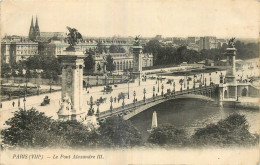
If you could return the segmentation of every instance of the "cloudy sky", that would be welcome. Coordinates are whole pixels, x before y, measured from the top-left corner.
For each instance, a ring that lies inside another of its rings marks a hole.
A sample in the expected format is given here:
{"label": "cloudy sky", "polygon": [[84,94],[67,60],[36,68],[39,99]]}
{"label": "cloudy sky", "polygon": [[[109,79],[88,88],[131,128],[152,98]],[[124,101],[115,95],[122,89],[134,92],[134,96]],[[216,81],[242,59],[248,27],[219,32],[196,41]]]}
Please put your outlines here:
{"label": "cloudy sky", "polygon": [[27,36],[29,31],[30,24],[32,16],[38,16],[40,28],[41,32],[66,32],[66,26],[74,27],[85,36],[112,36],[114,35],[129,36],[141,35],[145,37],[151,37],[160,34],[166,37],[170,37],[176,36],[180,37],[213,35],[219,37],[231,37],[233,36],[247,38],[255,38],[259,36],[259,18],[260,14],[259,1],[255,0],[163,0],[83,0],[51,0],[5,0],[1,4],[1,29],[2,35],[7,34],[9,35],[14,34]]}

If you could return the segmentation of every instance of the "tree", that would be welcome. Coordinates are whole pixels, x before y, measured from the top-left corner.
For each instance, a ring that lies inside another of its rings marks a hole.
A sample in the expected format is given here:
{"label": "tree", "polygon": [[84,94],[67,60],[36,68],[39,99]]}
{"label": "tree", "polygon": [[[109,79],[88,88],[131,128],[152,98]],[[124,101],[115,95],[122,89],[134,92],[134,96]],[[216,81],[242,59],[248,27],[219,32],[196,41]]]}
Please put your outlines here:
{"label": "tree", "polygon": [[157,127],[158,128],[153,129],[148,139],[148,142],[155,144],[162,145],[169,145],[182,146],[187,144],[188,140],[187,136],[184,130],[175,128],[173,125],[169,124],[164,124]]}
{"label": "tree", "polygon": [[95,130],[90,131],[87,126],[86,126],[82,123],[75,121],[70,121],[57,121],[53,122],[50,129],[53,134],[55,135],[56,139],[60,139],[58,140],[62,142],[60,145],[67,146],[75,148],[84,147],[93,147],[97,146],[99,137],[99,133]]}
{"label": "tree", "polygon": [[[51,118],[44,115],[44,113],[39,112],[32,108],[33,109],[27,110],[25,110],[21,109],[13,113],[15,115],[4,123],[9,126],[11,127],[1,131],[1,134],[3,139],[3,143],[11,146],[26,147],[31,147],[42,146],[46,145],[47,141],[40,141],[40,140],[36,138],[39,134],[36,134],[40,132],[45,133],[48,129],[51,123]],[[48,140],[50,139],[45,139]]]}
{"label": "tree", "polygon": [[119,45],[111,45],[109,48],[109,52],[112,53],[125,53],[126,52],[124,48]]}
{"label": "tree", "polygon": [[111,55],[108,55],[106,58],[106,70],[110,72],[113,72],[114,71],[116,66],[115,65],[113,61],[113,59]]}
{"label": "tree", "polygon": [[103,43],[99,41],[97,44],[97,49],[99,54],[102,54],[104,50],[102,49],[104,48],[102,44]]}
{"label": "tree", "polygon": [[127,121],[120,117],[116,117],[114,118],[110,118],[106,119],[104,123],[101,124],[99,130],[101,135],[101,139],[100,139],[102,146],[113,147],[113,146],[118,147],[130,147],[138,145],[141,145],[142,141],[141,135],[139,132],[133,125],[130,121]]}
{"label": "tree", "polygon": [[9,77],[7,76],[11,74],[11,68],[8,64],[4,63],[2,63],[1,68],[1,77]]}
{"label": "tree", "polygon": [[93,71],[92,70],[94,67],[95,63],[92,55],[95,53],[91,50],[85,52],[89,55],[84,59],[84,63],[85,67],[84,70],[87,72]]}
{"label": "tree", "polygon": [[25,148],[32,147],[36,148],[43,147],[51,147],[55,146],[60,147],[94,147],[98,146],[100,137],[99,131],[95,130],[89,131],[88,127],[79,122],[75,121],[55,121],[48,117],[43,113],[33,109],[25,110],[21,109],[15,112],[13,117],[6,121],[6,125],[10,126],[10,127],[1,131],[2,138],[4,144],[14,147],[21,147]]}
{"label": "tree", "polygon": [[206,127],[197,129],[195,133],[192,137],[192,141],[194,145],[201,146],[209,145],[218,146],[222,146],[243,145],[254,145],[258,143],[259,137],[258,135],[251,134],[248,129],[248,123],[244,115],[242,115],[235,113],[236,114],[232,114],[225,119],[224,120],[220,120],[219,122],[215,124],[207,125]]}

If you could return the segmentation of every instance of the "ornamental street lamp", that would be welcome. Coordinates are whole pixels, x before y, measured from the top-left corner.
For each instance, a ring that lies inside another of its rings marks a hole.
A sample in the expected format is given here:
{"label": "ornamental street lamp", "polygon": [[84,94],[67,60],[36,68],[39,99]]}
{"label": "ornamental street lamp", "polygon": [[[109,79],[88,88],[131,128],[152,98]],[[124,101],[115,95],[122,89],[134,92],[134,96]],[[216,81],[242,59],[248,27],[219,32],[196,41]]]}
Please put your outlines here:
{"label": "ornamental street lamp", "polygon": [[134,98],[134,105],[136,101],[135,98],[136,94],[135,90],[133,94]]}
{"label": "ornamental street lamp", "polygon": [[93,97],[91,95],[90,99],[90,103],[87,105],[90,105],[90,107],[87,115],[90,116],[94,115],[94,111],[93,106],[94,105],[93,101]]}
{"label": "ornamental street lamp", "polygon": [[164,92],[163,94],[164,85],[162,84],[161,88],[162,90],[161,94],[163,97]]}
{"label": "ornamental street lamp", "polygon": [[111,95],[110,100],[111,103],[110,108],[111,112],[113,108],[112,104],[113,102],[113,97]]}
{"label": "ornamental street lamp", "polygon": [[143,99],[145,103],[146,96],[145,98],[146,91],[145,87],[143,91],[144,96]]}

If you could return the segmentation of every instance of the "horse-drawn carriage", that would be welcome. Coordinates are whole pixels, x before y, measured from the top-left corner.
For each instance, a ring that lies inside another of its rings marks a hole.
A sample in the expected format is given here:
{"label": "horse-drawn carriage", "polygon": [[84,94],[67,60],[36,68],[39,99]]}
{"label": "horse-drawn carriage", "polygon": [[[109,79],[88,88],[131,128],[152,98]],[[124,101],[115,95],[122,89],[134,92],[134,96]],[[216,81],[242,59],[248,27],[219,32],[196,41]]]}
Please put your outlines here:
{"label": "horse-drawn carriage", "polygon": [[41,102],[41,106],[46,106],[44,105],[50,104],[50,100],[47,95],[46,97],[45,95],[45,97],[42,103]]}
{"label": "horse-drawn carriage", "polygon": [[111,86],[107,85],[108,86],[104,87],[104,91],[103,89],[102,92],[111,93],[113,90]]}

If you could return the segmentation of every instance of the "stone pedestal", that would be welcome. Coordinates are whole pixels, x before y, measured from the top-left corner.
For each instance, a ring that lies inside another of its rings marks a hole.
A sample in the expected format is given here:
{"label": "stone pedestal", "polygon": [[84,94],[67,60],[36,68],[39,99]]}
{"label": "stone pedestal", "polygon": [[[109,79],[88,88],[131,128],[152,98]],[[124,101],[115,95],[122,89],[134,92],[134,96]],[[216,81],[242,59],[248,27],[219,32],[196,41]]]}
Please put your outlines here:
{"label": "stone pedestal", "polygon": [[227,63],[227,69],[228,67],[227,72],[225,77],[226,79],[226,83],[236,84],[236,77],[235,79],[236,71],[235,61],[236,49],[234,48],[228,48],[226,49]]}
{"label": "stone pedestal", "polygon": [[[59,119],[63,119],[80,120],[82,119],[79,119],[85,117],[85,112],[82,105],[83,103],[83,74],[84,60],[82,60],[86,57],[84,56],[83,52],[73,51],[65,51],[64,55],[59,55],[58,58],[60,58],[62,62],[62,88],[61,97],[62,99],[66,97],[67,95],[71,101],[71,109],[69,113],[67,112],[65,113],[60,110],[58,113]],[[69,115],[70,113],[70,117],[65,117]]]}

